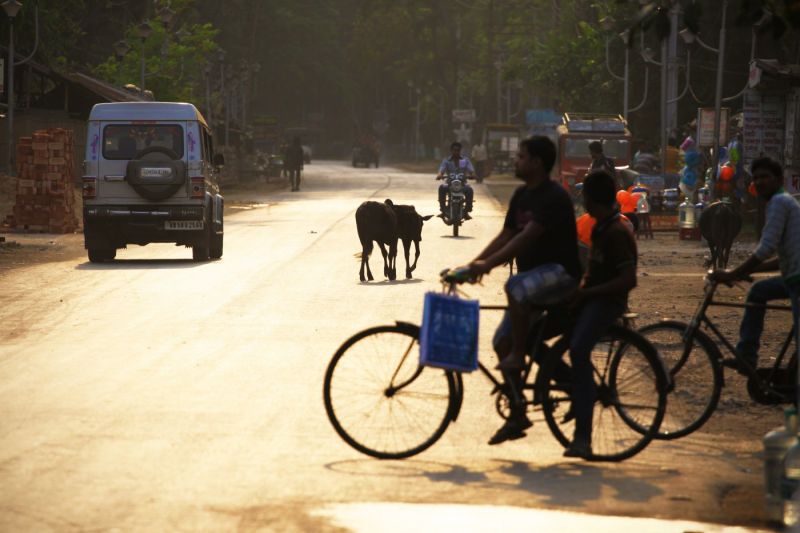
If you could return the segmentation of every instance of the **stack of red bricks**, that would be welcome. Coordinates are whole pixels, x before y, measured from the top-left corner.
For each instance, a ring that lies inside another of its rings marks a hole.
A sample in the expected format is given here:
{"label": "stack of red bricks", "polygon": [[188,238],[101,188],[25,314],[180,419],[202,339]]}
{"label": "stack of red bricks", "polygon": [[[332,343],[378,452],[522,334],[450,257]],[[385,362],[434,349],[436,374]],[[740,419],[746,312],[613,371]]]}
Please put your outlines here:
{"label": "stack of red bricks", "polygon": [[9,226],[24,230],[57,233],[70,233],[78,229],[78,221],[75,214],[73,144],[73,131],[58,128],[38,131],[30,137],[20,137],[17,146],[17,181],[16,200],[12,215],[8,217],[7,222]]}

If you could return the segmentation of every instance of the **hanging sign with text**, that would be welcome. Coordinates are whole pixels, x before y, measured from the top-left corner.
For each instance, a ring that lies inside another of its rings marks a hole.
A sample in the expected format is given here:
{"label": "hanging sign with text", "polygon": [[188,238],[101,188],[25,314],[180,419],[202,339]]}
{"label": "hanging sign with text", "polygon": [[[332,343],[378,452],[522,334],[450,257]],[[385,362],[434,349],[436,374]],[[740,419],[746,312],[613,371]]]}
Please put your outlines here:
{"label": "hanging sign with text", "polygon": [[[701,147],[714,147],[715,108],[698,108],[697,131],[698,145]],[[730,112],[730,108],[721,108],[721,115],[719,143],[722,147],[728,143],[728,125]]]}

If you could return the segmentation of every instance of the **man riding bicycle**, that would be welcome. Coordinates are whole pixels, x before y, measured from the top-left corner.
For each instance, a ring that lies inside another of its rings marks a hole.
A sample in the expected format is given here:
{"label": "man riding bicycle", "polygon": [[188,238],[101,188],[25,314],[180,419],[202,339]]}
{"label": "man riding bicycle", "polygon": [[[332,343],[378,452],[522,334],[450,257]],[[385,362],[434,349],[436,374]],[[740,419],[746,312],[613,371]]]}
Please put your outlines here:
{"label": "man riding bicycle", "polygon": [[[456,141],[451,144],[451,156],[444,159],[440,165],[436,179],[438,180],[445,179],[448,174],[453,173],[463,173],[466,178],[475,177],[475,171],[472,164],[468,158],[461,156],[462,144]],[[470,185],[464,179],[464,192],[466,200],[466,211],[463,217],[467,220],[471,219],[470,213],[473,206],[474,191]],[[438,195],[439,206],[443,216],[446,210],[445,201],[449,185],[450,184],[444,183],[439,186]]]}
{"label": "man riding bicycle", "polygon": [[[549,178],[556,159],[556,147],[548,137],[538,136],[520,142],[515,163],[515,176],[525,182],[512,196],[502,230],[467,267],[470,276],[476,279],[514,258],[520,272],[508,279],[505,288],[509,306],[495,334],[493,344],[507,383],[520,390],[528,330],[534,320],[532,306],[552,305],[563,300],[576,289],[580,273],[577,249],[577,237],[573,207],[569,196],[565,190]],[[525,406],[512,401],[511,416],[490,440],[489,445],[524,437],[525,432],[532,424],[525,414]]]}
{"label": "man riding bicycle", "polygon": [[[770,296],[779,297],[788,297],[791,301],[796,334],[800,333],[797,327],[800,314],[800,205],[783,188],[783,169],[780,164],[768,158],[761,158],[754,161],[750,167],[757,194],[766,201],[766,218],[760,241],[750,257],[736,268],[729,270],[715,272],[711,275],[716,281],[729,284],[738,280],[747,279],[752,272],[771,269],[776,263],[767,260],[777,253],[781,276],[781,282],[777,284],[774,280],[764,280],[754,285],[753,290],[760,283],[759,291],[765,288],[763,283],[767,282]],[[758,341],[763,323],[763,312],[747,310],[742,321],[738,349],[745,360],[756,368]],[[748,294],[748,301],[753,301],[752,297]],[[796,346],[800,346],[796,337]]]}

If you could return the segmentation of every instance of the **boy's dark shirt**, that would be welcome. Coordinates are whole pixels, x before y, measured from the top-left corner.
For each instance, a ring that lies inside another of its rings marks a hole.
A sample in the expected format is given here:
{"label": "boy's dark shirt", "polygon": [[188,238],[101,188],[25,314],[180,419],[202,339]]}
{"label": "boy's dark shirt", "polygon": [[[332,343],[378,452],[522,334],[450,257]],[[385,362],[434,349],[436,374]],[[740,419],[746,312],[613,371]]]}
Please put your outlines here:
{"label": "boy's dark shirt", "polygon": [[545,231],[540,237],[517,256],[517,265],[520,273],[547,263],[557,263],[562,265],[568,274],[576,278],[580,278],[580,267],[577,250],[577,235],[574,212],[571,200],[564,188],[549,179],[533,189],[523,186],[519,187],[512,196],[506,217],[504,227],[518,233],[532,220],[545,227]]}
{"label": "boy's dark shirt", "polygon": [[[589,260],[585,283],[586,288],[602,284],[610,281],[619,276],[620,270],[627,265],[637,265],[637,246],[632,234],[620,221],[618,216],[612,222],[599,222],[592,236],[592,245],[589,254]],[[626,305],[628,297],[627,290],[624,294],[610,295],[608,298]]]}

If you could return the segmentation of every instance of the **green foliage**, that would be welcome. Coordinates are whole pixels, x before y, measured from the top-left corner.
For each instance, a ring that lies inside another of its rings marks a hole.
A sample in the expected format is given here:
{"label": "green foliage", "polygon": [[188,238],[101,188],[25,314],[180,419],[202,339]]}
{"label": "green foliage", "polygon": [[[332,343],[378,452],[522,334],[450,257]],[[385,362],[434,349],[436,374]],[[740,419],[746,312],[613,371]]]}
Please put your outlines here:
{"label": "green foliage", "polygon": [[[153,32],[144,43],[145,71],[145,85],[148,90],[152,90],[160,101],[198,101],[202,95],[202,85],[205,68],[216,56],[217,46],[214,41],[217,31],[211,24],[192,24],[184,28],[190,34],[179,42],[160,24],[152,23]],[[125,35],[127,42],[133,45],[129,52],[120,60],[113,56],[93,68],[93,73],[100,78],[118,86],[129,84],[140,85],[140,63],[142,55],[142,44],[136,33],[136,27],[132,25],[127,30]]]}

